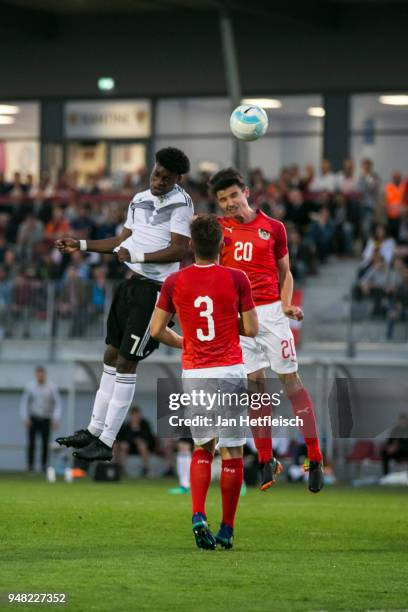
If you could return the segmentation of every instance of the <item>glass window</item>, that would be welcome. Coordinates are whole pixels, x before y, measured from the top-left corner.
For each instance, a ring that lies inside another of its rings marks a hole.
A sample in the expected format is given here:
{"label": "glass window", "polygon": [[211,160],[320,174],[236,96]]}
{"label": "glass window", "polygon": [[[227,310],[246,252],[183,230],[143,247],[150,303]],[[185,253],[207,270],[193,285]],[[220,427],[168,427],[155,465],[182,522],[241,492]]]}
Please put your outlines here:
{"label": "glass window", "polygon": [[271,134],[302,133],[316,133],[321,134],[323,130],[323,124],[324,110],[322,106],[322,100],[321,96],[255,96],[250,98],[255,103],[257,99],[271,100],[280,104],[279,107],[265,109],[268,115],[269,123],[268,131],[266,135]]}
{"label": "glass window", "polygon": [[[324,109],[321,96],[268,96],[251,96],[251,103],[264,106],[269,118],[269,130],[262,139],[248,144],[249,166],[262,168],[270,176],[277,176],[282,166],[294,164],[319,163],[321,156]],[[219,167],[232,164],[234,151],[233,140],[229,127],[230,105],[228,98],[185,98],[181,99],[160,100],[157,105],[156,121],[157,147],[171,145],[183,147],[191,159],[193,175],[204,162],[211,162]]]}
{"label": "glass window", "polygon": [[249,164],[251,168],[258,168],[262,169],[268,178],[276,178],[283,167],[295,164],[301,166],[308,164],[312,164],[317,167],[319,165],[322,155],[322,137],[317,135],[303,136],[298,136],[288,135],[285,137],[265,137],[258,141],[249,144]]}
{"label": "glass window", "polygon": [[389,94],[380,92],[375,94],[360,94],[351,96],[351,150],[352,156],[358,163],[365,157],[373,160],[375,169],[383,181],[387,181],[393,171],[400,170],[405,175],[408,171],[407,155],[408,139],[408,94]]}
{"label": "glass window", "polygon": [[39,137],[40,119],[39,104],[35,102],[0,101],[0,174],[4,174],[6,180],[11,180],[15,172],[20,172],[24,181],[27,174],[32,174],[36,179],[39,173],[40,157]]}
{"label": "glass window", "polygon": [[[386,131],[403,129],[408,131],[408,95],[390,95],[380,93],[376,94],[353,95],[351,101],[351,123],[353,132],[358,131],[362,131],[368,133],[371,131]],[[382,103],[381,100],[387,103]]]}
{"label": "glass window", "polygon": [[360,164],[361,160],[365,158],[370,158],[374,163],[375,170],[380,176],[383,181],[387,181],[393,172],[399,170],[405,175],[408,173],[408,160],[407,156],[408,146],[408,132],[405,136],[374,134],[368,142],[364,136],[353,135],[351,141],[351,155],[357,164]]}
{"label": "glass window", "polygon": [[170,138],[158,138],[156,141],[156,149],[169,146],[175,146],[185,151],[190,160],[193,175],[200,171],[203,167],[207,167],[209,162],[215,167],[221,168],[232,164],[233,154],[232,138],[225,137],[209,138],[180,138],[172,137]]}
{"label": "glass window", "polygon": [[159,101],[157,106],[156,125],[156,131],[158,135],[184,135],[199,134],[203,135],[212,134],[228,134],[229,129],[230,104],[228,98],[184,98],[182,99],[172,99]]}

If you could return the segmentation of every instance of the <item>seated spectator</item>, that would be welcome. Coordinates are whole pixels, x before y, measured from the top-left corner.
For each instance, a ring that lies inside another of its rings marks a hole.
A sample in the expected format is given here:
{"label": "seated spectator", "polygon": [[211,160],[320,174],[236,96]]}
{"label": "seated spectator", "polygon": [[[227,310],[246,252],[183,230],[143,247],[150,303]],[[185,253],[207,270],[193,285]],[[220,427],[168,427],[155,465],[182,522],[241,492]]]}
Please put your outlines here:
{"label": "seated spectator", "polygon": [[20,172],[15,172],[13,175],[13,180],[9,185],[9,189],[7,193],[8,196],[15,201],[19,201],[19,200],[23,199],[27,192],[27,184],[22,183],[21,176]]}
{"label": "seated spectator", "polygon": [[318,258],[321,262],[325,262],[328,256],[332,253],[335,230],[335,226],[334,222],[330,217],[330,213],[328,207],[324,206],[318,213],[314,213],[310,216],[313,220],[310,226],[307,235],[312,244],[315,246]]}
{"label": "seated spectator", "polygon": [[0,172],[0,196],[4,196],[8,194],[10,190],[10,185],[6,180],[3,172]]}
{"label": "seated spectator", "polygon": [[140,455],[142,462],[142,470],[141,475],[144,476],[148,475],[150,468],[150,459],[155,447],[155,439],[148,421],[142,417],[141,411],[139,407],[135,406],[130,410],[129,418],[127,422],[122,426],[118,434],[114,450],[114,458],[120,470],[124,472],[128,455]]}
{"label": "seated spectator", "polygon": [[23,323],[23,337],[28,337],[29,321],[32,302],[32,297],[30,281],[23,272],[18,272],[15,277],[12,284],[11,299],[11,307],[10,309],[14,319]]}
{"label": "seated spectator", "polygon": [[408,206],[405,210],[404,208],[401,215],[399,230],[398,238],[397,241],[398,245],[408,246]]}
{"label": "seated spectator", "polygon": [[336,253],[351,255],[353,252],[353,228],[348,219],[348,209],[346,197],[341,193],[336,193],[333,197],[333,217],[335,224],[335,243],[336,241],[335,249]]}
{"label": "seated spectator", "polygon": [[[70,259],[70,265],[75,268],[79,278],[86,280],[90,278],[90,272],[89,255],[80,251],[76,251],[71,254]],[[64,276],[66,279],[66,272]]]}
{"label": "seated spectator", "polygon": [[98,174],[89,174],[86,176],[85,185],[81,191],[91,196],[95,196],[100,195],[101,191],[98,185]]}
{"label": "seated spectator", "polygon": [[287,192],[285,200],[286,214],[286,220],[293,222],[302,232],[310,222],[310,213],[312,212],[313,208],[309,202],[305,202],[301,189],[292,189]]}
{"label": "seated spectator", "polygon": [[56,262],[53,257],[53,253],[47,249],[39,253],[38,258],[36,272],[36,276],[40,281],[56,280],[61,278],[62,268],[61,264]]}
{"label": "seated spectator", "polygon": [[7,250],[7,244],[6,240],[4,236],[0,234],[0,264],[3,263],[6,250]]}
{"label": "seated spectator", "polygon": [[3,261],[3,265],[6,271],[8,278],[14,279],[18,271],[17,267],[16,254],[12,248],[8,248],[4,254]]}
{"label": "seated spectator", "polygon": [[292,274],[295,280],[300,284],[304,282],[307,274],[316,274],[317,270],[317,264],[315,252],[312,246],[307,241],[303,241],[298,229],[294,224],[290,223],[287,226],[287,234],[288,248]]}
{"label": "seated spectator", "polygon": [[362,160],[361,165],[361,172],[357,182],[357,191],[361,194],[360,207],[360,217],[361,229],[363,240],[367,240],[369,235],[374,213],[376,209],[379,195],[379,177],[374,171],[372,160],[367,158]]}
{"label": "seated spectator", "polygon": [[396,286],[392,294],[390,302],[390,306],[387,313],[387,340],[392,340],[396,321],[408,320],[408,267],[403,264],[402,260],[397,259],[395,263],[398,265],[398,272],[401,278],[400,282]]}
{"label": "seated spectator", "polygon": [[59,311],[62,316],[70,317],[71,321],[69,336],[73,337],[84,336],[87,324],[87,308],[89,301],[89,286],[87,282],[81,279],[76,268],[72,265],[67,268],[67,276],[61,291],[59,305]]}
{"label": "seated spectator", "polygon": [[74,237],[79,240],[84,239],[84,240],[89,239],[92,235],[94,228],[94,224],[90,214],[88,205],[80,205],[77,210],[75,215],[70,224],[71,229]]}
{"label": "seated spectator", "polygon": [[6,273],[4,266],[0,265],[0,340],[10,335],[10,321],[9,314],[10,306],[12,299],[12,284]]}
{"label": "seated spectator", "polygon": [[34,201],[38,206],[44,203],[44,201],[52,198],[55,194],[55,189],[48,175],[45,174],[41,176],[38,186],[33,185],[29,191],[29,195]]}
{"label": "seated spectator", "polygon": [[324,158],[321,163],[321,169],[319,174],[315,176],[309,185],[309,191],[313,193],[317,193],[323,191],[330,193],[334,192],[336,188],[336,175],[332,172],[331,165],[330,161]]}
{"label": "seated spectator", "polygon": [[43,239],[43,225],[40,220],[37,219],[33,213],[29,213],[19,227],[17,234],[17,251],[20,260],[26,261],[30,261],[32,258],[33,247]]}
{"label": "seated spectator", "polygon": [[355,195],[358,190],[357,187],[357,180],[354,174],[354,164],[352,159],[346,158],[343,162],[342,170],[337,174],[336,181],[336,187],[340,193],[347,196],[351,196]]}
{"label": "seated spectator", "polygon": [[389,474],[389,464],[390,460],[394,460],[398,462],[403,461],[408,461],[408,414],[401,414],[397,425],[391,430],[390,435],[383,449],[381,454],[383,466],[383,471],[384,475]]}
{"label": "seated spectator", "polygon": [[69,234],[70,226],[68,221],[64,215],[64,209],[61,207],[55,206],[52,212],[52,218],[46,226],[45,228],[44,235],[45,238],[53,242]]}
{"label": "seated spectator", "polygon": [[315,167],[311,164],[306,164],[305,166],[303,175],[300,178],[298,187],[306,197],[310,192],[310,186],[313,182],[315,175]]}
{"label": "seated spectator", "polygon": [[374,256],[372,265],[370,267],[365,273],[360,280],[360,287],[362,296],[372,298],[374,302],[374,307],[372,313],[373,316],[385,314],[386,308],[385,299],[390,288],[391,291],[394,287],[390,283],[390,271],[383,257],[380,253],[376,253]]}
{"label": "seated spectator", "polygon": [[360,266],[360,276],[372,265],[374,256],[376,253],[380,253],[387,265],[390,265],[394,256],[395,246],[395,241],[387,235],[386,227],[382,224],[376,224],[373,229],[371,238],[369,239],[365,248],[362,254],[362,258]]}
{"label": "seated spectator", "polygon": [[97,314],[101,314],[104,312],[106,289],[106,270],[100,266],[96,266],[92,271],[92,275],[93,279],[91,285],[91,300],[92,310]]}

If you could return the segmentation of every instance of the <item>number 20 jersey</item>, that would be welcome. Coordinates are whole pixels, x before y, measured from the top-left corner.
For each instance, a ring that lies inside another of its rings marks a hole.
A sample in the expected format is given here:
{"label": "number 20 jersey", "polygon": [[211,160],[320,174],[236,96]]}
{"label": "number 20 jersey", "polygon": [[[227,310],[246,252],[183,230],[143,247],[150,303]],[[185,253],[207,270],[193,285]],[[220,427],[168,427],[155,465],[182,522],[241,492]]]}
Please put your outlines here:
{"label": "number 20 jersey", "polygon": [[254,301],[257,306],[275,302],[280,299],[280,291],[278,261],[288,253],[286,231],[284,225],[280,221],[270,218],[261,211],[257,211],[255,219],[248,223],[242,223],[231,217],[222,217],[218,219],[223,229],[224,245],[221,255],[221,264],[233,268],[237,268],[244,271],[250,280]]}
{"label": "number 20 jersey", "polygon": [[243,272],[215,264],[204,266],[194,264],[170,275],[164,282],[157,305],[158,308],[170,313],[176,312],[182,329],[183,339],[182,365],[184,370],[228,366],[244,363],[239,339],[238,314],[255,308],[248,278]]}

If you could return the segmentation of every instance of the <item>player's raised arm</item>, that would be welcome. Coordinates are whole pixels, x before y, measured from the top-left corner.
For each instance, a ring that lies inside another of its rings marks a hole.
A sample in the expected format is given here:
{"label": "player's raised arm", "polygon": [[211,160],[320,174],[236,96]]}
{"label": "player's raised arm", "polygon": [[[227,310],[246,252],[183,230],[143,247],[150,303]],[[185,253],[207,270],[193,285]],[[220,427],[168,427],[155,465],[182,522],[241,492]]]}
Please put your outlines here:
{"label": "player's raised arm", "polygon": [[125,240],[131,236],[132,232],[125,227],[119,235],[110,238],[98,240],[78,240],[72,237],[65,237],[55,242],[55,245],[58,250],[63,253],[70,253],[81,250],[85,251],[109,254]]}

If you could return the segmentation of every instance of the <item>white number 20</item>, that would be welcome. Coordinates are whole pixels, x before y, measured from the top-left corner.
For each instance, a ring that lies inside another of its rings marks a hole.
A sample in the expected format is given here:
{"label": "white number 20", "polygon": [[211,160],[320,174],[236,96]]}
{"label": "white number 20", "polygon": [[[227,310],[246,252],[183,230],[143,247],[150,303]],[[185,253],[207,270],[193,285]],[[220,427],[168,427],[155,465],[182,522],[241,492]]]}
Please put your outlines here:
{"label": "white number 20", "polygon": [[244,242],[239,241],[235,243],[234,256],[234,260],[239,261],[243,260],[246,261],[252,261],[252,256],[253,244],[250,242]]}
{"label": "white number 20", "polygon": [[203,317],[207,319],[208,328],[208,332],[206,333],[200,328],[196,329],[197,337],[200,341],[210,341],[214,339],[215,335],[215,331],[214,320],[212,316],[213,312],[213,300],[208,296],[200,296],[195,299],[194,303],[194,307],[199,308],[204,304],[207,308],[199,313],[200,317]]}

